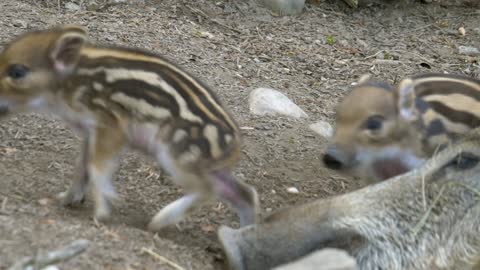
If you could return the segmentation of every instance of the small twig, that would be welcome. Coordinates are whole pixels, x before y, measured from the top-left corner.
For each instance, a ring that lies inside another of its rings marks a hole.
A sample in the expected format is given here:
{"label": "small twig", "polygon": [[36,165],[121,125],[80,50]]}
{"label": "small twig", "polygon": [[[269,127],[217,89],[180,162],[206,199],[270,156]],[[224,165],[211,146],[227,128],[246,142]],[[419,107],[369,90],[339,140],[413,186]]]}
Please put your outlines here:
{"label": "small twig", "polygon": [[9,270],[39,269],[41,269],[47,266],[56,264],[63,261],[66,261],[76,256],[85,251],[90,244],[90,241],[83,239],[79,239],[66,246],[54,251],[49,252],[45,254],[40,254],[33,256],[23,258],[19,261],[9,268]]}
{"label": "small twig", "polygon": [[404,50],[379,50],[379,51],[372,55],[367,56],[363,59],[368,59],[377,57],[380,53],[389,52],[404,52]]}
{"label": "small twig", "polygon": [[412,230],[413,234],[416,235],[425,224],[431,212],[438,201],[443,194],[444,191],[447,186],[448,185],[443,185],[438,194],[435,198],[433,202],[425,213],[420,220],[415,226]]}
{"label": "small twig", "polygon": [[120,5],[125,3],[125,1],[114,1],[110,0],[112,1],[107,1],[103,6],[99,7],[96,11],[101,12],[103,12],[109,8],[113,6]]}
{"label": "small twig", "polygon": [[160,261],[170,266],[175,269],[180,270],[185,270],[184,268],[173,262],[162,256],[158,254],[152,250],[144,247],[142,247],[142,252],[144,252],[150,255]]}
{"label": "small twig", "polygon": [[376,53],[372,55],[366,56],[364,59],[374,58],[381,53],[385,52],[385,50],[381,50]]}
{"label": "small twig", "polygon": [[244,150],[244,151],[241,152],[250,160],[250,161],[253,165],[258,166],[259,166],[248,153],[248,152]]}
{"label": "small twig", "polygon": [[0,215],[2,215],[6,216],[10,215],[10,213],[6,211],[6,206],[8,201],[8,197],[5,197],[2,203],[0,210]]}
{"label": "small twig", "polygon": [[8,200],[8,196],[7,198],[6,196],[2,202],[1,208],[0,209],[1,211],[5,211],[6,209],[7,204]]}
{"label": "small twig", "polygon": [[427,206],[425,190],[425,174],[422,173],[422,199],[424,211],[426,211],[427,210]]}
{"label": "small twig", "polygon": [[6,197],[15,199],[19,200],[23,202],[28,202],[26,201],[28,200],[23,197],[19,195],[8,193],[0,191],[0,195],[2,195]]}
{"label": "small twig", "polygon": [[265,40],[265,39],[260,32],[259,28],[258,27],[257,25],[256,29],[257,35],[261,38],[259,39]]}
{"label": "small twig", "polygon": [[428,24],[417,28],[412,30],[412,32],[414,32],[425,29],[431,27],[435,26],[435,24],[433,23],[429,24]]}
{"label": "small twig", "polygon": [[375,64],[380,65],[398,65],[402,63],[403,62],[401,62],[397,60],[378,59],[376,59],[372,62]]}
{"label": "small twig", "polygon": [[243,16],[247,16],[246,15],[240,7],[235,0],[232,1],[233,4]]}
{"label": "small twig", "polygon": [[210,16],[209,16],[203,12],[203,11],[190,6],[191,5],[184,5],[188,8],[193,12],[199,15],[200,15],[206,19],[211,21],[223,27],[240,34],[243,33],[239,30],[224,24],[215,19],[210,18]]}

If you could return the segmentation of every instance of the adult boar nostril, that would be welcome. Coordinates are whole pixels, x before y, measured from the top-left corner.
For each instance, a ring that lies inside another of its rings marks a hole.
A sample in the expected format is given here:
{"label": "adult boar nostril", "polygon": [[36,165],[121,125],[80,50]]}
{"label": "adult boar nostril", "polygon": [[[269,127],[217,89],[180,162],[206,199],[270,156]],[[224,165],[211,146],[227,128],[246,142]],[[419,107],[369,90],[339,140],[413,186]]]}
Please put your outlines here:
{"label": "adult boar nostril", "polygon": [[338,170],[342,168],[343,167],[343,163],[338,159],[334,156],[330,154],[326,153],[323,157],[323,161],[326,166],[331,169]]}

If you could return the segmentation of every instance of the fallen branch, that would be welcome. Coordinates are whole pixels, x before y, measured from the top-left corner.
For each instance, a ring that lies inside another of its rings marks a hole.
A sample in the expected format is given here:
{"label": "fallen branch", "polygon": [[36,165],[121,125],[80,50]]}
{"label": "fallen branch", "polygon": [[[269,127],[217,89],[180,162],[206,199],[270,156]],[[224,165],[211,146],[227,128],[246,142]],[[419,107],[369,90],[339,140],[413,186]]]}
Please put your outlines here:
{"label": "fallen branch", "polygon": [[13,265],[7,270],[21,270],[30,269],[35,270],[44,268],[50,265],[56,264],[60,262],[66,261],[76,256],[85,251],[90,244],[90,241],[83,239],[79,239],[66,246],[54,251],[49,252],[45,254],[40,254],[33,256],[23,258]]}
{"label": "fallen branch", "polygon": [[142,247],[142,252],[144,252],[150,255],[163,263],[164,263],[168,265],[177,270],[185,270],[184,268],[175,263],[160,255],[156,253],[152,250],[144,247]]}

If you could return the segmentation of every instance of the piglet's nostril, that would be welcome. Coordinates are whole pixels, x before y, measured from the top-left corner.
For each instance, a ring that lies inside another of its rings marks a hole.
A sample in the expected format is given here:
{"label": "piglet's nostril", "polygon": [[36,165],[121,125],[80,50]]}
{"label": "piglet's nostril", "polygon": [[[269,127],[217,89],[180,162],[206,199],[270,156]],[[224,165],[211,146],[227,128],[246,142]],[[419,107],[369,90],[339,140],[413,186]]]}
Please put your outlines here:
{"label": "piglet's nostril", "polygon": [[323,157],[323,161],[326,166],[331,169],[338,170],[342,168],[344,164],[337,158],[335,156],[328,153],[326,153]]}

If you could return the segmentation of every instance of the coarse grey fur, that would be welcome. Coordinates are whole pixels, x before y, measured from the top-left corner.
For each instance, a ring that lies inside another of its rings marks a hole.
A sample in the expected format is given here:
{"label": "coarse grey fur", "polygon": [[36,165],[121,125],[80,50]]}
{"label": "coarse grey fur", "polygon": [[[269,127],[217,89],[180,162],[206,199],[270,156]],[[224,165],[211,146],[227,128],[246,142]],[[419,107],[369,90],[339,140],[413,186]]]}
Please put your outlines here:
{"label": "coarse grey fur", "polygon": [[357,260],[358,269],[372,270],[469,269],[480,269],[480,128],[472,132],[463,140],[447,148],[427,161],[423,166],[404,174],[353,192],[278,211],[256,224],[236,230],[223,226],[219,231],[219,237],[231,269],[242,270],[268,269],[297,259],[317,250],[328,247],[344,249]]}

